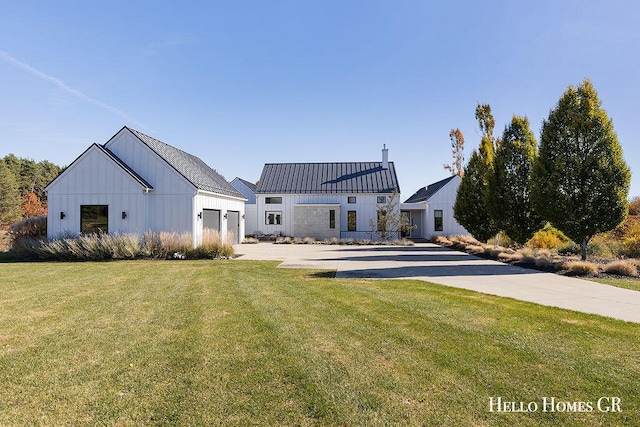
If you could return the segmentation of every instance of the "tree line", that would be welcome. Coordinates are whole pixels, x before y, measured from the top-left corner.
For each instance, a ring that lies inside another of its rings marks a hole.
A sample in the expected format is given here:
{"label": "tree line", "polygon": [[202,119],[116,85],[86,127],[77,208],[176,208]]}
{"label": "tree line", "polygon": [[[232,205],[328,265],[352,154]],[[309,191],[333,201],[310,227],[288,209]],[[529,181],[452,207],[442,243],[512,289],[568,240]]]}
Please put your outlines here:
{"label": "tree line", "polygon": [[[577,87],[570,86],[543,122],[539,144],[530,129],[528,118],[514,115],[500,138],[493,135],[495,120],[488,104],[477,104],[476,117],[482,134],[479,149],[474,149],[467,165],[454,171],[463,177],[454,207],[454,216],[476,239],[485,241],[502,231],[514,241],[523,245],[548,222],[581,246],[582,260],[586,259],[588,243],[596,234],[612,230],[624,221],[628,214],[629,206],[628,197],[631,173],[625,161],[611,120],[607,115],[591,82],[587,78]],[[452,138],[454,160],[456,155],[456,138]]]}
{"label": "tree line", "polygon": [[63,169],[59,166],[47,161],[36,162],[32,159],[20,158],[10,153],[0,160],[0,227],[4,227],[26,218],[47,214],[47,196],[44,189]]}

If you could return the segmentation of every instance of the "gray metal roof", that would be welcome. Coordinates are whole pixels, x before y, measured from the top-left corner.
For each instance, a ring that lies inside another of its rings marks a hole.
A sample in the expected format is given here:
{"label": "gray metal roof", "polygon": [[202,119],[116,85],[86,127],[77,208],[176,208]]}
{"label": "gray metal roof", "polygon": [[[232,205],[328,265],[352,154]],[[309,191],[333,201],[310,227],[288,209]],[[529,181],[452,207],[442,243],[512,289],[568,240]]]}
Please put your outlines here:
{"label": "gray metal roof", "polygon": [[420,202],[427,201],[438,191],[442,188],[448,183],[455,178],[455,175],[424,187],[420,188],[419,190],[407,199],[404,203],[415,203]]}
{"label": "gray metal roof", "polygon": [[203,161],[197,157],[140,132],[125,126],[133,134],[198,189],[224,195],[245,199],[245,197],[226,181],[223,177],[210,167]]}
{"label": "gray metal roof", "polygon": [[388,162],[388,169],[383,169],[381,162],[351,162],[347,163],[273,163],[265,164],[255,193],[262,194],[293,194],[350,193],[392,193],[394,189],[400,192],[397,176],[393,162]]}

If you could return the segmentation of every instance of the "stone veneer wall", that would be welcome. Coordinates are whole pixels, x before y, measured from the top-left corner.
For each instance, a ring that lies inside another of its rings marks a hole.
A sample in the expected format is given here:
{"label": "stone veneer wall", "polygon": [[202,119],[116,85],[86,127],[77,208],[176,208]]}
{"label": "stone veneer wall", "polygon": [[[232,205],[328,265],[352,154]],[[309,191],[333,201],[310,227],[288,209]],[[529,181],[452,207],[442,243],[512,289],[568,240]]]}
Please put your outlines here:
{"label": "stone veneer wall", "polygon": [[[316,239],[321,239],[340,238],[340,206],[336,205],[294,205],[294,237],[312,237]],[[330,210],[335,210],[335,228],[331,229],[330,226]]]}

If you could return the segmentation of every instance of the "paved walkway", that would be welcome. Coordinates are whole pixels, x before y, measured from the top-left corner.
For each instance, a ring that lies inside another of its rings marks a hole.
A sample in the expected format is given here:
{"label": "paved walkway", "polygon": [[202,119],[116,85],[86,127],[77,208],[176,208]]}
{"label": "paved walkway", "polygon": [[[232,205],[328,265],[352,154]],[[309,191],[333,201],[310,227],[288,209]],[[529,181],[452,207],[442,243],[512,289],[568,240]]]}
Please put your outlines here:
{"label": "paved walkway", "polygon": [[371,278],[416,279],[526,301],[588,313],[593,313],[618,319],[640,323],[640,292],[601,284],[595,282],[527,269],[480,258],[431,244],[418,244],[409,247],[387,246],[278,245],[268,243],[261,243],[253,245],[235,245],[236,254],[241,255],[241,259],[264,260],[282,260],[281,268],[303,268],[337,270],[337,277],[348,278]]}

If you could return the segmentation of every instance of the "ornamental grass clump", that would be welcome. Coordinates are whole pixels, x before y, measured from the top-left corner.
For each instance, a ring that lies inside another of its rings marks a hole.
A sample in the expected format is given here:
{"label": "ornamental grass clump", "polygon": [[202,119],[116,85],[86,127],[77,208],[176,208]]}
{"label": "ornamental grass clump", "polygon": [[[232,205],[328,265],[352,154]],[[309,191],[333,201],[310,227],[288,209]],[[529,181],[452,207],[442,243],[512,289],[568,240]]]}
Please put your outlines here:
{"label": "ornamental grass clump", "polygon": [[136,234],[91,234],[75,236],[63,235],[56,239],[49,240],[24,237],[14,241],[11,251],[18,259],[31,260],[90,261],[99,261],[115,259],[133,259],[140,258],[163,259],[173,258],[177,259],[228,258],[233,256],[233,234],[228,235],[226,241],[222,242],[219,232],[204,232],[202,243],[194,248],[192,242],[192,235],[188,233],[167,232],[159,233],[145,233],[141,240]]}
{"label": "ornamental grass clump", "polygon": [[590,262],[582,261],[570,261],[562,264],[562,269],[567,270],[569,273],[580,276],[596,275],[599,270],[597,265]]}
{"label": "ornamental grass clump", "polygon": [[608,274],[621,275],[619,276],[638,277],[638,269],[633,261],[625,260],[620,260],[618,261],[610,262],[603,267],[603,271]]}

